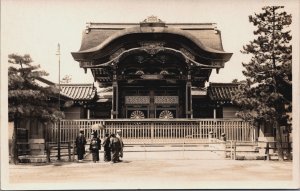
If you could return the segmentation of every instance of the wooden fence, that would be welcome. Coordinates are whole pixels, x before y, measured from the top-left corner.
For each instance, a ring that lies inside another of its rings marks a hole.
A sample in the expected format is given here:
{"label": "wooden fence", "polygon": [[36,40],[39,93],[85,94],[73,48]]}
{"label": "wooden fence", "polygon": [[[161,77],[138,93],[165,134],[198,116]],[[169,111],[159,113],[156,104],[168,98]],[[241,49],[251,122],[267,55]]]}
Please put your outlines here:
{"label": "wooden fence", "polygon": [[[238,119],[162,119],[141,119],[137,120],[129,119],[117,119],[97,120],[93,119],[91,120],[64,120],[60,121],[60,137],[62,142],[70,141],[74,141],[79,132],[80,128],[84,129],[84,133],[88,140],[91,138],[91,126],[95,124],[101,124],[107,127],[103,130],[98,130],[98,134],[100,138],[103,138],[105,132],[110,133],[115,133],[118,129],[122,130],[122,134],[124,142],[129,143],[195,143],[206,142],[210,135],[214,138],[220,139],[222,133],[225,133],[227,140],[252,142],[255,141],[255,128],[248,123]],[[58,124],[54,124],[48,127],[46,133],[46,141],[51,142],[58,142]]]}

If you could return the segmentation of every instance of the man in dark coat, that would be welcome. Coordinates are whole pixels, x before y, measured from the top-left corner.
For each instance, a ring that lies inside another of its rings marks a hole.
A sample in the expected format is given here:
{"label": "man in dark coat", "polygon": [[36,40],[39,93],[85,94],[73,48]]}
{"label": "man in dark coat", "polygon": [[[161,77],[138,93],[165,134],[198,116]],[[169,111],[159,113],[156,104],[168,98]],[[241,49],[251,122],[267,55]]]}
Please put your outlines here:
{"label": "man in dark coat", "polygon": [[92,158],[94,163],[99,162],[99,150],[101,150],[101,141],[97,136],[97,132],[95,131],[92,133],[93,137],[91,140],[90,145],[90,150],[92,153]]}
{"label": "man in dark coat", "polygon": [[85,152],[85,149],[86,139],[83,133],[85,131],[82,129],[80,129],[80,132],[76,139],[75,144],[76,144],[78,159],[79,163],[80,162],[83,160]]}
{"label": "man in dark coat", "polygon": [[119,154],[121,149],[121,145],[120,140],[114,135],[116,134],[113,134],[111,135],[110,144],[112,154],[112,158],[111,162],[114,163],[119,162]]}
{"label": "man in dark coat", "polygon": [[104,161],[107,162],[111,161],[111,154],[110,141],[110,137],[108,132],[107,134],[106,132],[105,137],[103,141],[104,153]]}

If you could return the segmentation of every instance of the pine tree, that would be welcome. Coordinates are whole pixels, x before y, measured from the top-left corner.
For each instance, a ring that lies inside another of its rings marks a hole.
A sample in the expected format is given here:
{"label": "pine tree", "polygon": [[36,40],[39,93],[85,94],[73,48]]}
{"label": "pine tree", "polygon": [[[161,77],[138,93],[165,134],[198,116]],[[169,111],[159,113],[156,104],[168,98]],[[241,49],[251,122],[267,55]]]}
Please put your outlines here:
{"label": "pine tree", "polygon": [[236,95],[233,99],[235,103],[241,106],[241,111],[237,114],[244,119],[252,122],[256,124],[264,124],[270,128],[276,128],[277,140],[279,148],[278,152],[280,160],[283,160],[283,155],[281,135],[280,126],[289,126],[287,112],[291,112],[292,106],[292,46],[290,42],[292,38],[289,27],[292,21],[291,15],[282,10],[284,6],[268,6],[262,8],[263,12],[249,16],[249,22],[253,24],[257,29],[254,31],[255,39],[245,46],[241,52],[245,54],[251,54],[252,57],[249,63],[242,63],[245,69],[243,73],[246,77],[246,82],[240,85],[239,89]]}
{"label": "pine tree", "polygon": [[37,83],[37,79],[42,77],[48,75],[45,71],[41,70],[39,65],[33,65],[30,55],[25,55],[23,56],[15,54],[10,54],[8,62],[9,62],[8,75],[8,102],[9,106],[8,110],[9,120],[14,122],[13,149],[13,157],[15,164],[17,161],[16,136],[16,130],[20,125],[20,119],[28,119],[32,118],[37,119],[41,122],[56,121],[63,117],[63,113],[60,112],[56,97],[58,96],[59,90],[54,86],[42,87]]}

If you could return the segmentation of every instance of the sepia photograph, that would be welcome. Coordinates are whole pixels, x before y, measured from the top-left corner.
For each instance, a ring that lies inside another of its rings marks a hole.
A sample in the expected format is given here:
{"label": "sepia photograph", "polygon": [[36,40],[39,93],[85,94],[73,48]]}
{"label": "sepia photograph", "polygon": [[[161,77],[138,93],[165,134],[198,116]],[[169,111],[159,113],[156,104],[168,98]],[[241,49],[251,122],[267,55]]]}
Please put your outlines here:
{"label": "sepia photograph", "polygon": [[300,189],[299,164],[299,62],[299,18],[300,2],[296,0],[169,0],[162,1],[156,0],[72,0],[1,0],[1,181],[1,190],[86,190],[165,189]]}

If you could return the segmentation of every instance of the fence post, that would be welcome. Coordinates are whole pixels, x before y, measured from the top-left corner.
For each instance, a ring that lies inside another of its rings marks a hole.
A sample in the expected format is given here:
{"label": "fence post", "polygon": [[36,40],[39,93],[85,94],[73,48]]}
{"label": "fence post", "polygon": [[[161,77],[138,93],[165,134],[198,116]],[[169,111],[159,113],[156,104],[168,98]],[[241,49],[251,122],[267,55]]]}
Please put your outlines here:
{"label": "fence post", "polygon": [[266,147],[266,152],[265,150],[266,155],[266,159],[269,161],[270,160],[269,149],[269,142],[267,142]]}
{"label": "fence post", "polygon": [[154,135],[154,122],[151,122],[151,143],[153,143]]}
{"label": "fence post", "polygon": [[58,125],[58,135],[57,150],[58,148],[57,152],[57,156],[58,158],[56,159],[60,161],[61,159],[61,125],[60,120],[59,118]]}
{"label": "fence post", "polygon": [[71,144],[72,143],[68,142],[68,151],[69,163],[71,160]]}
{"label": "fence post", "polygon": [[233,143],[231,139],[230,144],[230,158],[232,161],[233,157]]}
{"label": "fence post", "polygon": [[48,164],[49,163],[51,162],[50,155],[50,147],[48,142],[47,141],[46,146],[47,160]]}
{"label": "fence post", "polygon": [[208,136],[210,144],[212,141],[213,143],[213,138],[212,140],[213,136],[213,132],[211,130],[209,133],[209,138]]}
{"label": "fence post", "polygon": [[73,161],[75,161],[75,144],[73,140]]}
{"label": "fence post", "polygon": [[234,160],[236,160],[236,141],[234,141]]}
{"label": "fence post", "polygon": [[[291,150],[291,142],[290,144],[289,140],[288,138],[287,147],[287,159],[290,160],[292,159],[291,152],[292,148]],[[288,134],[288,136],[289,136],[289,135]]]}
{"label": "fence post", "polygon": [[227,154],[226,151],[227,151],[226,148],[226,141],[222,141],[224,142],[220,144],[223,144],[224,153],[224,157],[225,159]]}

